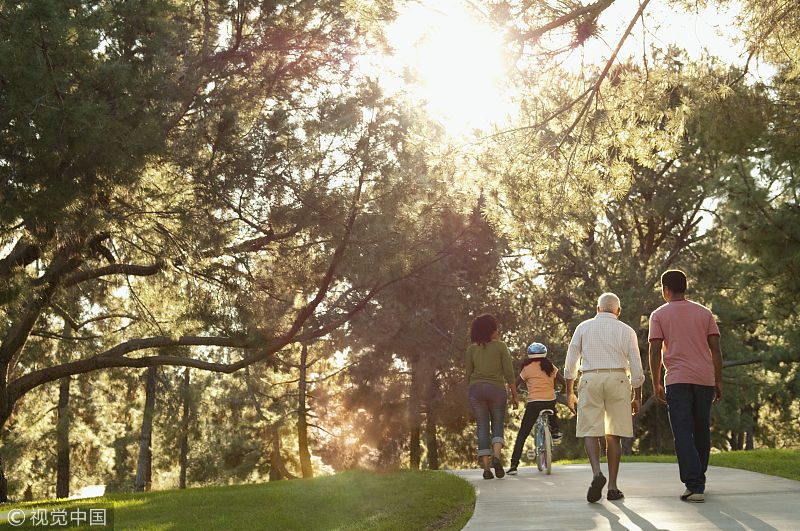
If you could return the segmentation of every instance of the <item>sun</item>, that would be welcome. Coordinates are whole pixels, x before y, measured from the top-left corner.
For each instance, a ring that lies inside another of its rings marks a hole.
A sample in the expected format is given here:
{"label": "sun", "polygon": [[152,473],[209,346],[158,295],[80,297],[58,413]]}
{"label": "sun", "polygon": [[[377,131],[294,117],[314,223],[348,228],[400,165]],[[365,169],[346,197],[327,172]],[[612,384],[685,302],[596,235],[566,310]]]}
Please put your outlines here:
{"label": "sun", "polygon": [[419,102],[425,104],[429,111],[444,124],[451,135],[466,134],[473,129],[484,129],[503,120],[511,111],[510,99],[503,94],[503,83],[507,71],[501,35],[492,31],[489,24],[480,21],[475,13],[470,12],[462,2],[437,0],[427,3],[410,4],[386,30],[387,40],[394,53],[383,62],[395,75],[394,81],[385,84],[390,88],[401,89]]}

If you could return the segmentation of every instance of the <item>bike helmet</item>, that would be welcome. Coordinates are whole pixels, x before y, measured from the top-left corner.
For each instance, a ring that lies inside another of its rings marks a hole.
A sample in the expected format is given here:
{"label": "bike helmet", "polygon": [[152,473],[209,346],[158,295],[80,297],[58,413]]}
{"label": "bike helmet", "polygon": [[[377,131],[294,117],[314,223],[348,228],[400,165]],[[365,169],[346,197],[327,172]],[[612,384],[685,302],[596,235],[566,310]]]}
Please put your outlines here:
{"label": "bike helmet", "polygon": [[547,353],[547,349],[545,345],[537,342],[530,344],[527,348],[527,357],[533,359],[546,357]]}

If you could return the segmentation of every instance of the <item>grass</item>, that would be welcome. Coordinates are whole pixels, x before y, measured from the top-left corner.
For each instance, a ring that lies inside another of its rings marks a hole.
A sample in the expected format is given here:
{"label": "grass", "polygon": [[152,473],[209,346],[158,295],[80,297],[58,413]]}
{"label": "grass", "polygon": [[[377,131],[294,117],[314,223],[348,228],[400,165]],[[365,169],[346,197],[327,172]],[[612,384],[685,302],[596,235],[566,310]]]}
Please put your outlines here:
{"label": "grass", "polygon": [[[749,451],[734,451],[715,453],[710,456],[710,465],[741,469],[800,481],[800,449],[781,450],[775,449],[764,449]],[[675,455],[637,455],[635,456],[622,456],[621,462],[651,462],[678,463]],[[588,463],[588,459],[558,461],[554,464],[577,464]],[[605,458],[601,459],[605,462]]]}
{"label": "grass", "polygon": [[[462,529],[473,513],[476,492],[469,483],[447,472],[399,470],[391,473],[379,474],[362,471],[349,471],[331,476],[249,485],[198,488],[105,496],[86,501],[89,503],[110,503],[114,509],[114,528],[118,530],[166,530],[307,529],[374,530],[429,529]],[[3,506],[3,511],[15,508],[54,507],[60,503],[75,506],[74,502],[38,502]]]}
{"label": "grass", "polygon": [[800,449],[789,450],[765,449],[750,451],[735,451],[712,454],[710,458],[710,465],[743,469],[800,481]]}

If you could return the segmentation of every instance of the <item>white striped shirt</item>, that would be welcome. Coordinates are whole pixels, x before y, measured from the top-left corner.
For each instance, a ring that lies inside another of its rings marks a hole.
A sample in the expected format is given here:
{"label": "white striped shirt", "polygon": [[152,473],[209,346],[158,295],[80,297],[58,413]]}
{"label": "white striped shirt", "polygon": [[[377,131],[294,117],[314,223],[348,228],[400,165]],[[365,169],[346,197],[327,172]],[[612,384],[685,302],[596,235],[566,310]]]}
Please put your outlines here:
{"label": "white striped shirt", "polygon": [[630,326],[618,320],[615,314],[608,312],[598,312],[596,316],[579,324],[576,328],[569,346],[565,363],[564,378],[569,379],[576,379],[579,362],[581,372],[599,369],[623,369],[630,374],[631,384],[634,388],[640,387],[644,382],[644,377],[638,344],[635,332]]}

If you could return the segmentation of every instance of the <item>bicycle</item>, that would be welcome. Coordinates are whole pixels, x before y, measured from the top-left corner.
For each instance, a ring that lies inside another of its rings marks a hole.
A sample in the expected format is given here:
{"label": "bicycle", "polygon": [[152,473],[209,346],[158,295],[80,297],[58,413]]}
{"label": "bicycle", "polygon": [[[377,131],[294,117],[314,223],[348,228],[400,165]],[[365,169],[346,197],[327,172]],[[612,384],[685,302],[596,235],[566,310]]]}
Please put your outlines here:
{"label": "bicycle", "polygon": [[543,409],[540,413],[538,418],[533,428],[534,442],[534,449],[528,451],[528,457],[535,460],[539,471],[546,470],[546,474],[551,474],[552,458],[554,446],[551,431],[550,433],[549,416],[555,412],[550,409]]}
{"label": "bicycle", "polygon": [[[546,474],[551,474],[553,450],[556,444],[553,440],[551,432],[549,419],[550,415],[555,414],[552,409],[542,409],[533,428],[534,449],[527,449],[526,455],[529,461],[535,461],[539,471],[546,470]],[[570,410],[574,412],[571,406],[566,402],[566,396],[562,393],[556,392],[556,402],[566,405]]]}

